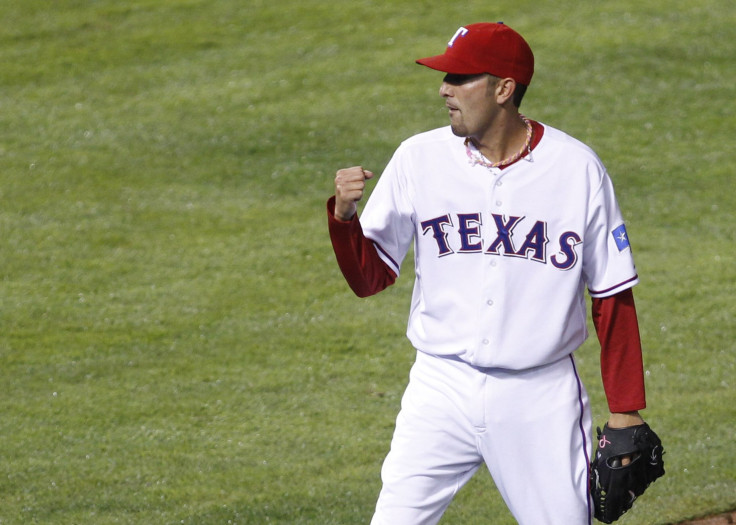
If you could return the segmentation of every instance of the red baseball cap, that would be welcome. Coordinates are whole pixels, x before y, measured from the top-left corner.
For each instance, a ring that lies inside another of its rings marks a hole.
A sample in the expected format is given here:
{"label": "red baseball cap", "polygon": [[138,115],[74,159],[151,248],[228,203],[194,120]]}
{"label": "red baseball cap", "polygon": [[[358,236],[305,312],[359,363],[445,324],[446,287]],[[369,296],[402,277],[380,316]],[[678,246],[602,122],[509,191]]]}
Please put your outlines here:
{"label": "red baseball cap", "polygon": [[521,35],[501,22],[497,23],[476,23],[459,28],[448,44],[444,54],[416,60],[417,63],[442,72],[461,75],[470,75],[486,73],[502,78],[512,78],[519,83],[529,86],[534,70],[534,58],[531,48]]}

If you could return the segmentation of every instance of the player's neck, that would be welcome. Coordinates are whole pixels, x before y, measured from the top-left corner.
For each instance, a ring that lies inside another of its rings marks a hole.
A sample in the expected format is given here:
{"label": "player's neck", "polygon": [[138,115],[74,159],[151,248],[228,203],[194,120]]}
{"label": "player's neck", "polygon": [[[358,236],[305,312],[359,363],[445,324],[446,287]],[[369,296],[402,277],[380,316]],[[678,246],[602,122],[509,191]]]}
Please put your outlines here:
{"label": "player's neck", "polygon": [[511,162],[514,157],[518,158],[526,150],[530,147],[531,138],[530,125],[517,112],[498,118],[482,137],[469,137],[474,145],[491,163],[503,165]]}

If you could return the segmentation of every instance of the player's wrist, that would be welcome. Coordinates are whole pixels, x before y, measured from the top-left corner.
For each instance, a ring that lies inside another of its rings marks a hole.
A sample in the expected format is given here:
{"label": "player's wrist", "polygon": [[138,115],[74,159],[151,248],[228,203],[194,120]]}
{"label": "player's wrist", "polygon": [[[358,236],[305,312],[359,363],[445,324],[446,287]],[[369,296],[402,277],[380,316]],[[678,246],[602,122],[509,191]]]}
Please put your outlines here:
{"label": "player's wrist", "polygon": [[351,221],[357,211],[357,206],[353,203],[347,206],[341,206],[337,203],[336,203],[334,212],[334,216],[338,221],[347,222]]}
{"label": "player's wrist", "polygon": [[630,411],[632,412],[611,413],[608,420],[608,428],[625,428],[643,424],[645,422],[638,411]]}

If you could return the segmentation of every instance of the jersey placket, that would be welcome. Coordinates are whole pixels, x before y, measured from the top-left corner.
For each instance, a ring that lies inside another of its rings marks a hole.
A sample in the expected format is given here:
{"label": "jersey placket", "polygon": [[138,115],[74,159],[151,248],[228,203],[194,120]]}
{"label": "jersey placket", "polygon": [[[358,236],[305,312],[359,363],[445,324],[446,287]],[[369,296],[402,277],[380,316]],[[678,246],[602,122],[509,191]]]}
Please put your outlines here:
{"label": "jersey placket", "polygon": [[[478,333],[478,349],[479,355],[475,356],[476,362],[481,363],[487,363],[492,359],[497,331],[499,320],[503,282],[502,277],[503,261],[500,256],[485,252],[482,273],[482,294],[481,298]],[[489,174],[493,177],[489,183],[486,201],[486,209],[490,211],[489,216],[496,214],[504,215],[503,206],[503,197],[504,175],[503,171],[497,168],[489,168]],[[491,219],[490,224],[486,224],[484,238],[484,250],[488,250],[496,237],[497,231]]]}

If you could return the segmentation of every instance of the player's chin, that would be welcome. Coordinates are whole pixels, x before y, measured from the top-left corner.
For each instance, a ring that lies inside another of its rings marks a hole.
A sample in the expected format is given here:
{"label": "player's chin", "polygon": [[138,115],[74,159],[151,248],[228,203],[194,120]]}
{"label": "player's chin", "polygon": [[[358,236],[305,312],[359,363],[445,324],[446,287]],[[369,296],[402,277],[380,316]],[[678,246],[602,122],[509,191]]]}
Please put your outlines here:
{"label": "player's chin", "polygon": [[450,125],[452,133],[456,136],[461,137],[467,137],[468,135],[468,131],[466,127],[452,122],[451,121]]}

